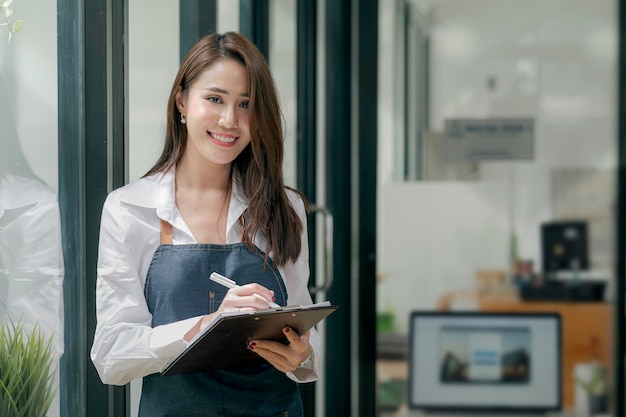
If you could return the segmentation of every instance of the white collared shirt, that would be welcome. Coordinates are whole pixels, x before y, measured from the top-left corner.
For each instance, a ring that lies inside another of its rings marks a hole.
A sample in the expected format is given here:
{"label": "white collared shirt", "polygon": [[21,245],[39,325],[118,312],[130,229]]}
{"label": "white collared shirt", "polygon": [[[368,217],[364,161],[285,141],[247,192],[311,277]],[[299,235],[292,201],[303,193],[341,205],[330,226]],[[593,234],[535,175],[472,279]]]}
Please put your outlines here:
{"label": "white collared shirt", "polygon": [[[97,326],[91,351],[91,358],[103,382],[107,384],[123,385],[134,379],[158,372],[188,344],[182,337],[198,322],[200,316],[156,327],[151,326],[152,317],[148,309],[143,291],[147,272],[154,252],[160,242],[160,220],[165,220],[173,226],[173,244],[193,244],[197,243],[175,205],[175,167],[166,172],[137,180],[110,193],[104,204],[100,229],[96,293]],[[312,302],[308,289],[309,269],[308,245],[304,204],[296,192],[288,191],[288,197],[303,224],[301,253],[297,261],[278,268],[284,280],[288,295],[287,305],[306,305]],[[241,243],[241,224],[238,220],[247,207],[247,200],[234,180],[228,212],[226,244]],[[318,334],[312,329],[309,341],[313,349],[313,361],[305,368],[287,374],[293,381],[306,382],[317,380],[319,373],[320,343]],[[266,247],[265,237],[258,233],[253,243],[261,249]]]}

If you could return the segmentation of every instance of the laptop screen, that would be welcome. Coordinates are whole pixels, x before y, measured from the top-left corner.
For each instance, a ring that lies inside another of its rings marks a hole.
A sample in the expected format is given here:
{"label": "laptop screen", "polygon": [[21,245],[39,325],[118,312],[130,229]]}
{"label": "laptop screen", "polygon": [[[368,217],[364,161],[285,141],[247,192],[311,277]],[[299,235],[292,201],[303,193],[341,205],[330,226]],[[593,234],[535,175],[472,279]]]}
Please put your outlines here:
{"label": "laptop screen", "polygon": [[561,341],[560,316],[556,314],[516,313],[412,312],[409,333],[409,407],[416,409],[467,410],[483,410],[504,411],[508,410],[541,411],[559,410],[561,406]]}

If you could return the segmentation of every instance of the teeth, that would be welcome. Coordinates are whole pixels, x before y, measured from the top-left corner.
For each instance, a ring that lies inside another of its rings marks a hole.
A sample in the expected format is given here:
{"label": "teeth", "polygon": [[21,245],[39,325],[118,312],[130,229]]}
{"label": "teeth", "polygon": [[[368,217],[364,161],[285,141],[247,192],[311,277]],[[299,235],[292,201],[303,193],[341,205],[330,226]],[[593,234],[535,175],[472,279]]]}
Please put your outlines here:
{"label": "teeth", "polygon": [[228,143],[231,143],[235,141],[236,137],[226,137],[215,134],[211,134],[212,137],[217,140]]}

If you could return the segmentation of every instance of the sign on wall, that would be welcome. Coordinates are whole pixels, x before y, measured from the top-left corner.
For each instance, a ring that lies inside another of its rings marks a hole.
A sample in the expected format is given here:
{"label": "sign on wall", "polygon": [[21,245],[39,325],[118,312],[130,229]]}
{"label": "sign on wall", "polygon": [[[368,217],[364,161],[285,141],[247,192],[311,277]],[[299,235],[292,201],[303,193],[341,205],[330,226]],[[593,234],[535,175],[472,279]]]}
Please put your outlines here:
{"label": "sign on wall", "polygon": [[534,156],[534,119],[528,118],[512,119],[450,119],[445,121],[444,128],[444,158],[448,161],[473,161],[496,160],[532,160]]}

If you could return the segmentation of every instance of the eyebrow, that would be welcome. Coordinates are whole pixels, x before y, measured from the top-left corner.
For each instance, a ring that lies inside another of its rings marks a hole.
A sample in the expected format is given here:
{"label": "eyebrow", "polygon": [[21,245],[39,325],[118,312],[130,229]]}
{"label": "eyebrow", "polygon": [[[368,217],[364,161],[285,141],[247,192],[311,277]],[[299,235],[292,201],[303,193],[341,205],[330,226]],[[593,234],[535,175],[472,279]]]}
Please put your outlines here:
{"label": "eyebrow", "polygon": [[[222,94],[228,95],[229,93],[229,92],[225,90],[218,87],[208,87],[210,88],[205,88],[205,90],[211,91]],[[249,98],[249,94],[248,93],[244,93],[239,96]]]}

